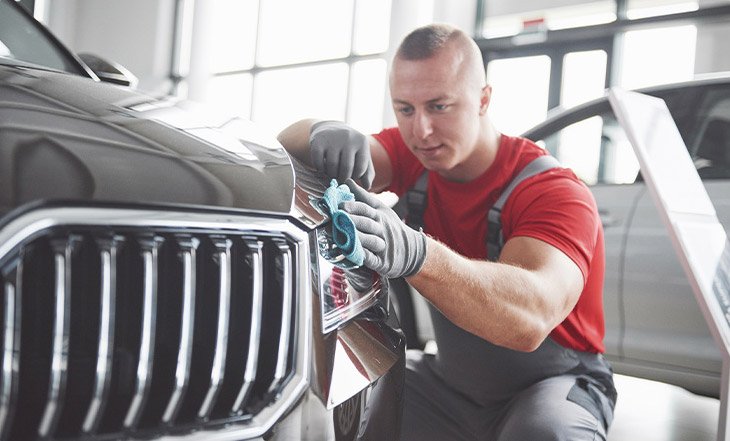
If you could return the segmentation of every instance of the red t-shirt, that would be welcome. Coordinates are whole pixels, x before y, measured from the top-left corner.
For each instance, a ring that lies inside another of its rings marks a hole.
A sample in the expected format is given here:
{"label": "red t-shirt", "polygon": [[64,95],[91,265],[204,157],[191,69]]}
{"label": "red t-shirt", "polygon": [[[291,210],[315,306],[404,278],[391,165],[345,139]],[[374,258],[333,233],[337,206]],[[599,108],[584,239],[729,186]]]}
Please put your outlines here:
{"label": "red t-shirt", "polygon": [[[505,243],[511,237],[526,236],[538,239],[559,249],[576,263],[583,275],[585,285],[577,304],[564,321],[551,332],[551,337],[561,345],[581,351],[604,352],[604,323],[602,294],[605,262],[603,233],[594,198],[587,187],[568,168],[555,168],[527,179],[516,187],[503,207],[501,218]],[[427,192],[428,200],[424,218],[424,231],[459,253],[469,258],[486,259],[487,213],[511,180],[533,159],[548,153],[528,139],[503,135],[493,164],[479,177],[467,183],[448,181],[436,173],[430,173]],[[397,127],[382,131],[374,137],[385,147],[393,167],[393,177],[389,190],[400,196],[412,187],[425,169],[405,144]]]}

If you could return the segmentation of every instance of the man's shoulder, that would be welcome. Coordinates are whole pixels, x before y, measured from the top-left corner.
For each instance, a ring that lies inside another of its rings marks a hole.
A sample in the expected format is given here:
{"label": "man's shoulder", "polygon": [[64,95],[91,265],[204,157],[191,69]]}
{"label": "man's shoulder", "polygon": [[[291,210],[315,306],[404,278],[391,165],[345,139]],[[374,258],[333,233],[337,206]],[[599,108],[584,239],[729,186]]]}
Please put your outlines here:
{"label": "man's shoulder", "polygon": [[[530,140],[526,138],[503,135],[500,145],[500,149],[495,164],[496,168],[501,169],[501,173],[504,181],[502,185],[506,187],[510,185],[530,164],[538,158],[543,156],[550,155],[547,151]],[[535,176],[533,175],[523,180],[523,181],[530,180]],[[518,185],[522,187],[522,180]],[[544,164],[539,165],[541,168]]]}
{"label": "man's shoulder", "polygon": [[549,154],[545,149],[541,147],[531,140],[526,138],[506,135],[502,135],[500,146],[500,152],[497,156],[504,162],[501,166],[513,169],[515,172],[519,172],[522,168],[528,164],[537,157]]}
{"label": "man's shoulder", "polygon": [[511,199],[517,204],[532,207],[548,207],[565,206],[578,203],[593,210],[597,210],[595,200],[588,186],[576,176],[570,168],[560,166],[529,177],[514,189]]}
{"label": "man's shoulder", "polygon": [[[556,160],[556,166],[544,170],[521,181],[514,189],[513,194],[519,198],[538,199],[542,198],[546,200],[552,198],[556,200],[575,199],[593,200],[589,188],[575,174],[572,169],[565,167]],[[552,155],[548,151],[531,140],[523,137],[508,137],[503,141],[513,153],[516,158],[512,172],[512,180],[535,159],[543,156]]]}
{"label": "man's shoulder", "polygon": [[527,151],[537,151],[544,152],[545,150],[533,141],[529,139],[524,137],[518,136],[504,135],[503,133],[501,142],[503,146],[505,145],[511,148]]}
{"label": "man's shoulder", "polygon": [[384,129],[377,133],[372,135],[372,136],[386,148],[406,146],[404,142],[398,127],[390,127]]}

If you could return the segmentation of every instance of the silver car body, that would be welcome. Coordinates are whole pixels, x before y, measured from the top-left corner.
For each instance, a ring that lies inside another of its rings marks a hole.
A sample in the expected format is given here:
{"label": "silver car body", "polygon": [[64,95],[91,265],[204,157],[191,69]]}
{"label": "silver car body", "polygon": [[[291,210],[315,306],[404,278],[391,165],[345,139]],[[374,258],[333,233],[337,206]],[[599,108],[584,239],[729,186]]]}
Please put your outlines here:
{"label": "silver car body", "polygon": [[[556,111],[543,123],[525,133],[527,137],[542,142],[562,161],[561,152],[583,147],[565,145],[560,136],[571,128],[598,116],[600,120],[600,140],[596,174],[588,182],[596,200],[604,225],[606,249],[606,273],[604,291],[607,354],[616,372],[675,384],[697,393],[717,397],[720,389],[721,355],[712,338],[663,223],[640,174],[634,179],[626,179],[619,170],[623,167],[638,167],[625,135],[604,97],[569,110]],[[642,90],[666,101],[720,219],[726,231],[730,225],[730,77],[716,77]],[[584,139],[585,145],[592,145],[589,139]]]}

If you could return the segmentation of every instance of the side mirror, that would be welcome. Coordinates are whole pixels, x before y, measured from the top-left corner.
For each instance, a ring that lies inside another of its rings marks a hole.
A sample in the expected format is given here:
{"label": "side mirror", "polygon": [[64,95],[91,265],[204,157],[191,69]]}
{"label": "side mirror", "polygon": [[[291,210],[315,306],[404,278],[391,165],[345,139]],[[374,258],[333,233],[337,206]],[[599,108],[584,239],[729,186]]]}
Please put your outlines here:
{"label": "side mirror", "polygon": [[109,61],[91,53],[81,53],[77,56],[98,76],[101,81],[134,88],[138,85],[138,78],[125,67],[115,62]]}

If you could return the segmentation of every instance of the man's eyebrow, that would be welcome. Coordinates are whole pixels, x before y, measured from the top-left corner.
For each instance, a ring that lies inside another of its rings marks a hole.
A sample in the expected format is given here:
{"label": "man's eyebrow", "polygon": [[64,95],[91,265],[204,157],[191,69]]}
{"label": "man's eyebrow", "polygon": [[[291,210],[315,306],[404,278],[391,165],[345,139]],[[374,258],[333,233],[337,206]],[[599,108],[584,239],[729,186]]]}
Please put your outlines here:
{"label": "man's eyebrow", "polygon": [[450,96],[448,95],[442,95],[427,101],[427,103],[433,103],[441,101],[446,101],[450,99]]}
{"label": "man's eyebrow", "polygon": [[[441,101],[447,100],[451,97],[448,95],[443,95],[436,97],[425,102],[429,104]],[[393,103],[405,105],[413,105],[409,102],[404,100],[403,100],[395,98],[392,99]]]}

